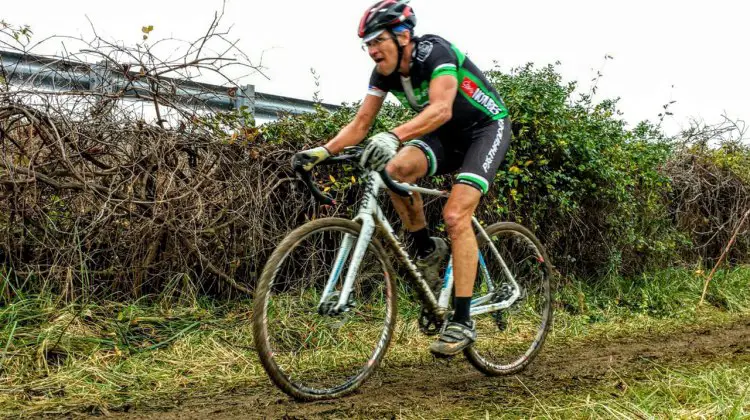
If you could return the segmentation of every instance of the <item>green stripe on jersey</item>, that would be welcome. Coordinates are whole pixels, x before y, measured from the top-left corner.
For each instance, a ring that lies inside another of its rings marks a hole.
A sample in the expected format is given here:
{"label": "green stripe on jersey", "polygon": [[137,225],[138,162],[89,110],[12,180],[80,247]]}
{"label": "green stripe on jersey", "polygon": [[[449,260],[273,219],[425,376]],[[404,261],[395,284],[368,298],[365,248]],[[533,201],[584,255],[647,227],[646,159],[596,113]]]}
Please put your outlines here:
{"label": "green stripe on jersey", "polygon": [[451,44],[451,48],[456,55],[458,60],[458,68],[462,67],[466,57],[465,54],[460,51],[455,45]]}
{"label": "green stripe on jersey", "polygon": [[458,76],[458,72],[456,66],[452,64],[442,64],[434,69],[431,76],[431,79],[435,79],[437,77],[444,75],[451,75],[457,78]]}

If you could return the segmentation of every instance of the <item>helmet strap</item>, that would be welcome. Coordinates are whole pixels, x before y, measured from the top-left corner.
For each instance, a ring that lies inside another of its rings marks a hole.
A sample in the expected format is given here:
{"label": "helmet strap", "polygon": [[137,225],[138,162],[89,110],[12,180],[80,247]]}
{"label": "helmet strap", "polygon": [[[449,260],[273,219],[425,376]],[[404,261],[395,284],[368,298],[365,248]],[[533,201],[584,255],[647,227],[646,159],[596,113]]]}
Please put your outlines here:
{"label": "helmet strap", "polygon": [[393,28],[388,28],[387,30],[391,35],[392,38],[396,44],[398,51],[398,57],[396,66],[394,70],[391,74],[387,75],[389,76],[399,71],[402,59],[403,59],[404,51],[404,47],[402,47],[399,43],[397,36],[393,30],[391,29]]}

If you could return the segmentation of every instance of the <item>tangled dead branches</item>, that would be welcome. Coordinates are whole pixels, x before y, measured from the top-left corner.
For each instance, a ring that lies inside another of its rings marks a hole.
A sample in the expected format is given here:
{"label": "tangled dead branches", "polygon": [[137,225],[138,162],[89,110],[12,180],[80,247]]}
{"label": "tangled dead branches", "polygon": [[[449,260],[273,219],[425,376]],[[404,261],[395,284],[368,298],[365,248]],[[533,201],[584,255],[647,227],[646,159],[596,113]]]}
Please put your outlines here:
{"label": "tangled dead branches", "polygon": [[[34,64],[38,71],[33,75],[25,74],[21,65],[1,68],[4,86],[0,93],[0,265],[10,267],[12,275],[31,279],[67,294],[115,292],[138,295],[168,287],[247,292],[278,235],[295,225],[309,208],[303,195],[296,202],[289,193],[293,180],[287,170],[291,151],[277,145],[270,147],[255,141],[258,133],[243,110],[224,112],[212,108],[216,94],[194,79],[208,75],[223,80],[229,93],[237,91],[228,66],[257,70],[219,28],[220,15],[216,16],[206,35],[193,42],[179,43],[183,55],[167,61],[157,59],[160,43],[129,48],[99,38],[86,42],[80,54],[97,57],[98,65],[72,64],[70,58],[48,57]],[[41,76],[67,83],[56,89],[41,89],[38,83]],[[107,68],[107,78],[98,77],[96,69]],[[81,79],[82,66],[93,75],[87,79]]]}
{"label": "tangled dead branches", "polygon": [[[672,180],[671,210],[679,228],[690,235],[693,244],[690,253],[710,262],[718,259],[734,231],[739,225],[743,216],[750,208],[750,150],[744,143],[745,128],[728,119],[721,124],[710,126],[697,124],[685,134],[685,142],[680,152],[675,155],[664,169]],[[750,243],[746,227],[737,238],[738,242],[728,257],[729,261],[742,262],[747,261]]]}
{"label": "tangled dead branches", "polygon": [[255,143],[246,136],[231,143],[194,126],[178,131],[135,123],[56,119],[33,108],[13,105],[0,108],[0,221],[3,261],[22,275],[33,274],[63,283],[60,289],[72,291],[96,278],[95,287],[140,292],[145,287],[152,290],[184,278],[203,279],[202,288],[212,288],[216,278],[245,293],[260,269],[260,265],[280,235],[299,223],[308,207],[303,194],[289,195],[293,183],[287,169],[291,150]]}

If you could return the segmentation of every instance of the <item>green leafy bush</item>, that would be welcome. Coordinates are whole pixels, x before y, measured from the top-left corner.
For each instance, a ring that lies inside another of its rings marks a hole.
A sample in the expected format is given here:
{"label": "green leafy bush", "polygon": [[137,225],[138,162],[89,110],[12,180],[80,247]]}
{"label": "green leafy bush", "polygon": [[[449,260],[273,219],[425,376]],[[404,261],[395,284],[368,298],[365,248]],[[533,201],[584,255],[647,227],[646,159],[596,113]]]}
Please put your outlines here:
{"label": "green leafy bush", "polygon": [[[511,113],[513,137],[510,149],[489,194],[483,200],[477,213],[483,221],[513,220],[531,227],[548,247],[555,263],[563,272],[585,277],[599,277],[606,274],[633,274],[695,258],[692,235],[685,225],[679,223],[675,211],[672,173],[668,169],[687,147],[668,137],[653,123],[645,121],[628,130],[615,100],[594,101],[590,95],[575,95],[576,83],[564,83],[553,65],[539,68],[530,64],[507,72],[492,70],[486,75],[502,95]],[[355,115],[357,103],[333,113],[323,111],[298,117],[287,117],[261,128],[263,138],[295,150],[319,144],[330,138]],[[716,149],[705,148],[701,153],[741,177],[748,175],[745,157],[734,148],[723,146]],[[371,132],[390,129],[414,116],[411,112],[396,106],[386,105]],[[330,192],[348,197],[353,204],[352,183],[325,182]],[[450,176],[438,176],[422,182],[431,187],[448,188],[453,183]],[[440,229],[440,205],[427,207],[428,220]],[[328,168],[319,170],[318,179],[349,179],[350,174],[326,172]],[[719,255],[702,255],[710,259]]]}

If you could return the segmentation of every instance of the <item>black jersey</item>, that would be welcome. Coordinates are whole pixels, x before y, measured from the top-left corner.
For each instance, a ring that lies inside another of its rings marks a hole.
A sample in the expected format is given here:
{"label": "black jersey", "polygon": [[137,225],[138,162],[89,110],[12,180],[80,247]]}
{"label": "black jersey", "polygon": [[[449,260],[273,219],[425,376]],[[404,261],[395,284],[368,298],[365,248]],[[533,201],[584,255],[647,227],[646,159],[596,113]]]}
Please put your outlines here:
{"label": "black jersey", "polygon": [[462,130],[477,126],[485,125],[492,121],[501,120],[509,114],[499,95],[483,74],[470,60],[467,56],[446,40],[436,35],[425,35],[414,39],[415,45],[412,55],[409,77],[402,76],[398,71],[388,76],[381,76],[376,70],[372,72],[368,94],[382,97],[391,91],[402,104],[419,112],[429,104],[429,85],[432,79],[444,75],[456,76],[458,83],[458,91],[452,108],[452,119],[441,128]]}

